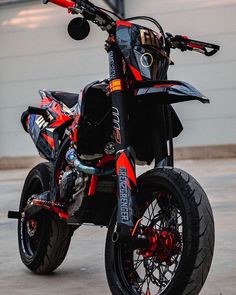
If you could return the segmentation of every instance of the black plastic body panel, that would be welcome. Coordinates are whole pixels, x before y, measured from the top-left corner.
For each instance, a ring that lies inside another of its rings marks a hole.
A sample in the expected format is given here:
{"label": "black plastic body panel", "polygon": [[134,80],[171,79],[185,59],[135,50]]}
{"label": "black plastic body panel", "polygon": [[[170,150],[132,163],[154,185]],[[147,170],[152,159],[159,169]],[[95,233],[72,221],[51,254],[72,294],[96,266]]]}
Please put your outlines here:
{"label": "black plastic body panel", "polygon": [[210,101],[201,93],[194,87],[186,82],[176,81],[166,80],[168,81],[147,81],[136,83],[136,87],[135,96],[140,99],[147,98],[156,98],[157,103],[164,104],[172,104],[186,101],[197,100],[203,103],[209,103]]}
{"label": "black plastic body panel", "polygon": [[126,22],[123,26],[122,24],[117,27],[116,36],[116,42],[121,52],[123,57],[131,69],[132,72],[135,71],[139,72],[140,80],[160,80],[165,78],[166,76],[170,61],[168,54],[164,49],[162,42],[162,36],[158,33],[152,30],[142,26],[135,24],[128,23],[131,25],[129,27]]}

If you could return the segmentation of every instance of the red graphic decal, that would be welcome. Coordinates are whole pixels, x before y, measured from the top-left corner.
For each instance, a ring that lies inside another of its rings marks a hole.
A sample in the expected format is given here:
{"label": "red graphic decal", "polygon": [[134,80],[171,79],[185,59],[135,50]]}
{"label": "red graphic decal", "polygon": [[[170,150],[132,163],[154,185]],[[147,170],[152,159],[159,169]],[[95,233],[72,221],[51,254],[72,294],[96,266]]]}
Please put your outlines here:
{"label": "red graphic decal", "polygon": [[143,79],[140,73],[136,68],[129,64],[129,66],[134,76],[137,81],[142,81]]}
{"label": "red graphic decal", "polygon": [[153,86],[153,87],[158,88],[165,87],[169,87],[178,85],[179,84],[175,84],[171,83],[173,84],[158,84]]}
{"label": "red graphic decal", "polygon": [[57,121],[56,121],[49,126],[52,127],[57,127],[63,124],[67,121],[71,120],[71,118],[66,116],[58,116],[57,119]]}
{"label": "red graphic decal", "polygon": [[119,157],[117,161],[116,168],[117,172],[117,176],[119,174],[120,168],[126,168],[127,172],[127,175],[130,180],[137,186],[136,176],[135,173],[134,168],[131,164],[128,158],[125,153],[124,151]]}
{"label": "red graphic decal", "polygon": [[45,96],[46,97],[42,97],[44,98],[41,100],[40,106],[39,104],[40,107],[50,104],[52,101],[53,100]]}
{"label": "red graphic decal", "polygon": [[55,145],[54,140],[53,138],[45,134],[42,134],[42,135],[46,140],[48,143],[52,148],[53,149],[55,149]]}
{"label": "red graphic decal", "polygon": [[190,43],[187,45],[193,48],[202,49],[204,49],[204,46],[191,43]]}
{"label": "red graphic decal", "polygon": [[71,134],[70,138],[72,142],[73,141],[75,143],[79,142],[78,141],[78,125],[80,117],[80,115],[77,115],[74,120],[70,128]]}

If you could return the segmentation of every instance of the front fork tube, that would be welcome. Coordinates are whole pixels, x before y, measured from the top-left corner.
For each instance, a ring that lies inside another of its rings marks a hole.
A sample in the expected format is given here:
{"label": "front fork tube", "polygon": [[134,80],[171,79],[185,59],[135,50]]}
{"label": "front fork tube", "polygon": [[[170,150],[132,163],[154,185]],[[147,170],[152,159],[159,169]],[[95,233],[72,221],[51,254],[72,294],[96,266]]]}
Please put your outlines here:
{"label": "front fork tube", "polygon": [[116,166],[118,193],[118,199],[117,222],[117,227],[115,235],[113,237],[113,241],[123,240],[127,240],[131,238],[131,234],[134,227],[137,214],[136,203],[137,184],[136,180],[135,167],[135,155],[134,151],[132,147],[129,147],[117,154]]}
{"label": "front fork tube", "polygon": [[135,154],[134,150],[130,145],[128,125],[127,96],[126,98],[125,87],[123,80],[122,65],[122,58],[118,50],[112,50],[109,52],[110,72],[110,84],[109,86],[111,94],[114,135],[116,143],[116,164],[118,204],[117,217],[117,228],[112,240],[115,242],[126,239],[127,240],[131,238],[131,233],[134,227],[137,213],[136,206],[136,198],[137,186],[135,168]]}

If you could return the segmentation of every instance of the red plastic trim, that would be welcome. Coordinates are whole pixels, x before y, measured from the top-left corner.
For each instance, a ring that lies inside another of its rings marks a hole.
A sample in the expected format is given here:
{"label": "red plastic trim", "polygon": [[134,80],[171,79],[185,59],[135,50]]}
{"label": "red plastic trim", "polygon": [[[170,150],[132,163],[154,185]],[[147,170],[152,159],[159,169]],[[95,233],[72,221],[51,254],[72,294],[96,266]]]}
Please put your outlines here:
{"label": "red plastic trim", "polygon": [[75,6],[75,2],[68,0],[49,0],[49,2],[53,3],[59,6],[66,8],[73,7]]}
{"label": "red plastic trim", "polygon": [[142,81],[143,79],[140,72],[134,67],[133,66],[129,64],[129,66],[134,76],[137,81]]}
{"label": "red plastic trim", "polygon": [[127,170],[127,177],[132,181],[135,186],[137,186],[137,182],[135,173],[134,168],[131,164],[128,158],[125,153],[126,152],[122,152],[117,160],[116,168],[117,172],[117,176],[119,174],[120,168],[121,167],[125,167]]}
{"label": "red plastic trim", "polygon": [[190,43],[187,45],[193,48],[202,49],[204,49],[204,46],[191,43]]}
{"label": "red plastic trim", "polygon": [[132,23],[126,21],[118,20],[116,22],[117,27],[121,26],[132,27]]}
{"label": "red plastic trim", "polygon": [[[90,196],[95,195],[96,191],[96,188],[98,180],[98,176],[93,175],[91,178],[91,182],[90,183],[88,195]],[[102,158],[101,158],[97,164],[97,167],[102,167],[106,164],[110,162],[115,160],[115,157],[111,155],[106,155]]]}

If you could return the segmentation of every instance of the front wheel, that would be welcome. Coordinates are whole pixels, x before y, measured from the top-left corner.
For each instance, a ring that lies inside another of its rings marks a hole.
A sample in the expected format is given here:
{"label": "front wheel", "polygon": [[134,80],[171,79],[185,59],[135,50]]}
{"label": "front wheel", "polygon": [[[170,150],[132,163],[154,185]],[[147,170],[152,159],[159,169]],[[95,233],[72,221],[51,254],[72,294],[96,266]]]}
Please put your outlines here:
{"label": "front wheel", "polygon": [[137,201],[140,221],[137,234],[144,236],[150,241],[147,248],[133,250],[131,243],[112,243],[112,234],[116,229],[116,213],[112,218],[107,235],[105,256],[107,279],[113,295],[188,295],[198,295],[207,277],[213,256],[214,242],[214,224],[212,211],[207,196],[197,181],[192,176],[179,169],[163,168],[149,171],[138,178],[138,190]]}

